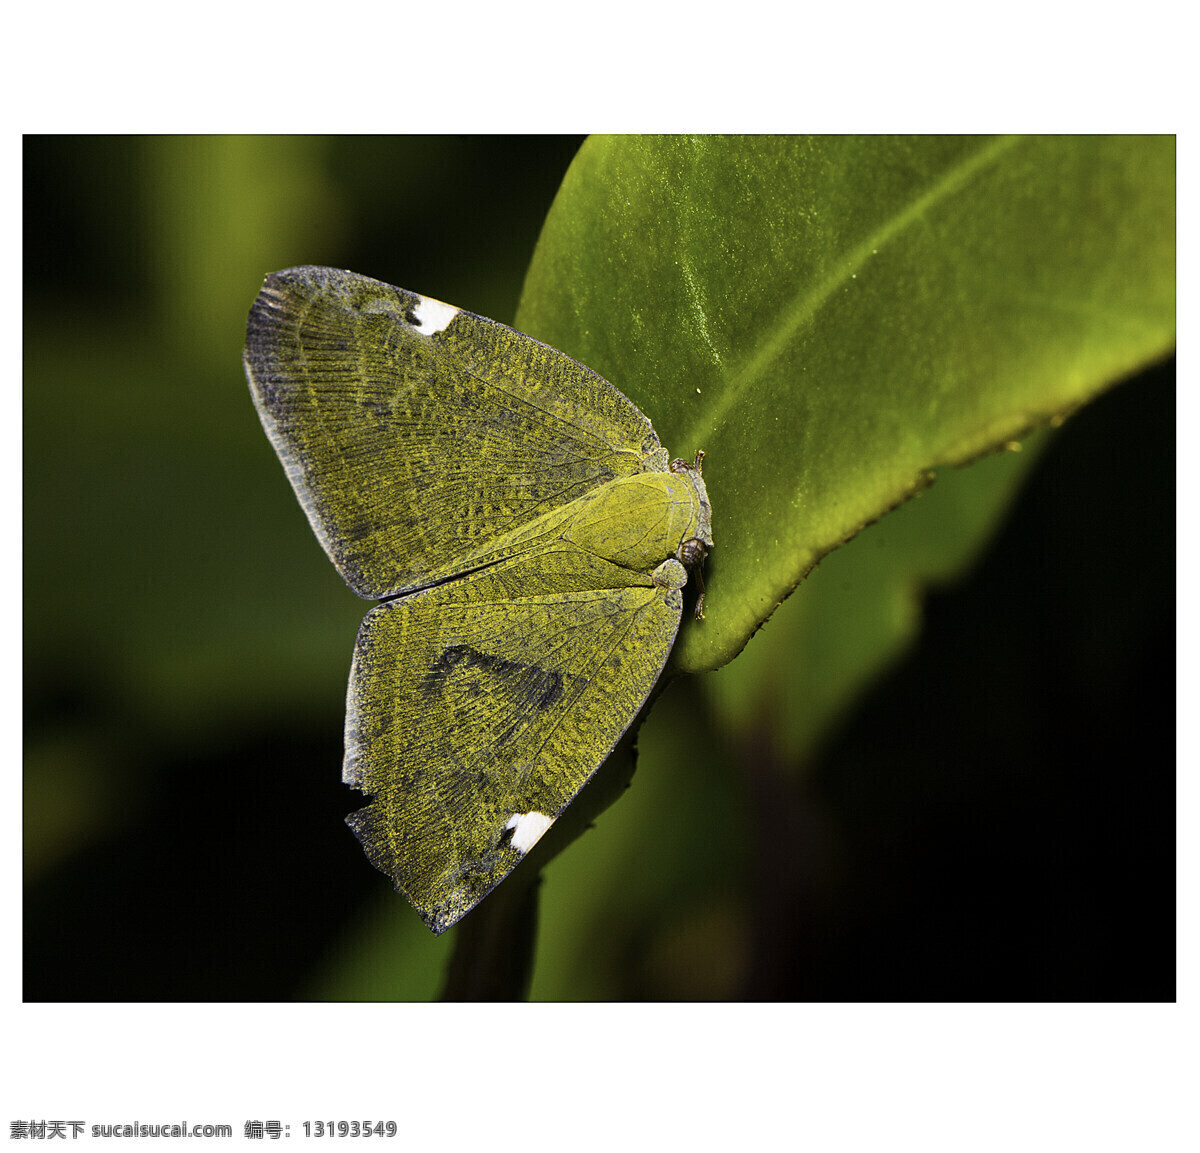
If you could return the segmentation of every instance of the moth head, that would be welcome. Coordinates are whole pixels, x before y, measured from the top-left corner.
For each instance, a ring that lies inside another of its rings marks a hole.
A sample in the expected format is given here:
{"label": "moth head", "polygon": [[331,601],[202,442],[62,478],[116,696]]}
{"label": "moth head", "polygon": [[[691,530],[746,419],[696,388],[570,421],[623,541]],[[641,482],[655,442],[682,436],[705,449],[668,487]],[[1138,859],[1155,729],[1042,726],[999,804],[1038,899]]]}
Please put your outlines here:
{"label": "moth head", "polygon": [[708,546],[706,542],[695,536],[682,542],[678,551],[678,558],[696,580],[698,595],[695,607],[695,617],[700,620],[704,619],[703,606],[705,595],[705,588],[702,573],[702,563],[707,554]]}
{"label": "moth head", "polygon": [[705,591],[702,573],[702,564],[712,543],[711,530],[711,510],[701,472],[701,464],[705,454],[702,450],[697,450],[694,459],[691,463],[681,458],[676,458],[670,462],[670,470],[677,474],[689,475],[698,503],[695,530],[696,534],[682,541],[677,551],[677,558],[695,578],[699,593],[695,608],[696,619],[704,619],[703,608]]}

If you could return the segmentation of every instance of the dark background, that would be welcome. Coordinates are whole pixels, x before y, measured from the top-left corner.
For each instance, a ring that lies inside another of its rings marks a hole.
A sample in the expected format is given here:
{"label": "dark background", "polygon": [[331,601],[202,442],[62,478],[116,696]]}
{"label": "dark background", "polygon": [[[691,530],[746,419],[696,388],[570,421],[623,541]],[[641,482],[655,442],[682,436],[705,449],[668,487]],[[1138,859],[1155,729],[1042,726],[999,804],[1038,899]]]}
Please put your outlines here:
{"label": "dark background", "polygon": [[[578,138],[371,139],[27,138],[25,145],[24,615],[25,1000],[254,1000],[431,995],[453,936],[434,941],[363,856],[340,819],[358,799],[340,784],[342,707],[354,631],[366,605],[348,593],[314,542],[253,412],[239,363],[245,314],[266,271],[304,262],[345,266],[509,322],[541,223]],[[1173,1000],[1175,989],[1174,363],[1121,384],[1070,420],[1044,455],[984,559],[957,588],[930,596],[916,649],[864,697],[819,761],[802,773],[775,771],[770,734],[714,733],[699,679],[673,684],[649,725],[687,727],[700,748],[688,797],[661,799],[655,831],[621,839],[623,800],[585,841],[650,866],[680,825],[737,813],[746,831],[723,855],[686,848],[679,882],[658,902],[607,892],[577,864],[564,914],[550,867],[534,995],[555,997],[1011,1000]],[[654,755],[647,749],[631,792],[654,795]]]}

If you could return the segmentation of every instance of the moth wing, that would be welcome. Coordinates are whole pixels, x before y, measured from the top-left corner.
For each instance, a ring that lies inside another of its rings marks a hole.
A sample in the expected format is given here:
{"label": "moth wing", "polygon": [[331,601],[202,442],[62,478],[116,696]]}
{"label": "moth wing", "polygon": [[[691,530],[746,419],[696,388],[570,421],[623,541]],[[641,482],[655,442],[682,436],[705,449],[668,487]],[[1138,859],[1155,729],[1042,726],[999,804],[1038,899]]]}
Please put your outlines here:
{"label": "moth wing", "polygon": [[503,880],[576,795],[627,729],[658,678],[676,635],[683,601],[679,587],[663,587],[644,575],[577,551],[568,557],[525,556],[489,571],[379,605],[364,620],[357,640],[347,706],[345,780],[373,797],[373,803],[346,818],[374,865],[390,876],[436,934],[453,924]]}
{"label": "moth wing", "polygon": [[504,556],[503,538],[522,525],[618,477],[667,469],[667,457],[646,417],[607,381],[566,355],[501,324],[356,274],[318,267],[300,267],[269,275],[249,315],[244,363],[259,415],[318,538],[347,583],[362,597],[381,598],[424,586]]}

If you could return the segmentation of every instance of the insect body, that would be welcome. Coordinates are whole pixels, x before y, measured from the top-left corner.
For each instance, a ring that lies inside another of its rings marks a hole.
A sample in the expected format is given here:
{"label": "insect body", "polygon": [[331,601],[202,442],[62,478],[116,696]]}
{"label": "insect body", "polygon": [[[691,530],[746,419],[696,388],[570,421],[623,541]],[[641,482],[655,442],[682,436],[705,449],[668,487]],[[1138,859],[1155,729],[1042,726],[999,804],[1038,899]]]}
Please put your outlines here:
{"label": "insect body", "polygon": [[699,462],[670,461],[646,418],[609,383],[573,359],[506,326],[352,273],[307,266],[269,275],[249,316],[244,363],[259,416],[320,542],[356,594],[383,602],[368,612],[357,637],[347,701],[344,779],[373,800],[346,819],[373,863],[390,876],[435,933],[452,925],[506,876],[560,815],[626,730],[661,673],[681,620],[684,586],[712,544],[710,507]]}

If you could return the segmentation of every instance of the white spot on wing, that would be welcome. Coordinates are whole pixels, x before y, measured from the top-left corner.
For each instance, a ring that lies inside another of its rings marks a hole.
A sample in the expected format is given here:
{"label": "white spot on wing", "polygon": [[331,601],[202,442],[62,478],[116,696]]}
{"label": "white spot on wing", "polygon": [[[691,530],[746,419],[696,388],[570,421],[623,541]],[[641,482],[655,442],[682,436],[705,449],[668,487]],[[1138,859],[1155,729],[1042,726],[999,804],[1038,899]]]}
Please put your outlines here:
{"label": "white spot on wing", "polygon": [[553,824],[555,819],[537,811],[533,811],[521,814],[513,814],[504,828],[514,830],[510,843],[512,847],[523,853],[527,853]]}
{"label": "white spot on wing", "polygon": [[432,335],[445,330],[460,310],[435,299],[422,297],[418,297],[418,304],[415,310],[417,322],[416,330],[424,335]]}

